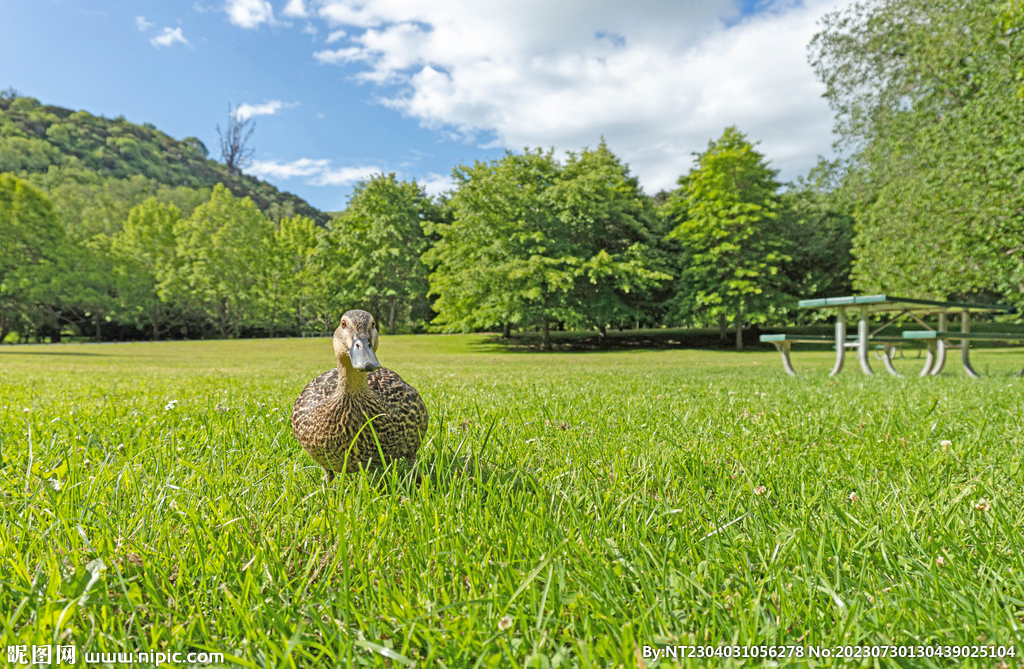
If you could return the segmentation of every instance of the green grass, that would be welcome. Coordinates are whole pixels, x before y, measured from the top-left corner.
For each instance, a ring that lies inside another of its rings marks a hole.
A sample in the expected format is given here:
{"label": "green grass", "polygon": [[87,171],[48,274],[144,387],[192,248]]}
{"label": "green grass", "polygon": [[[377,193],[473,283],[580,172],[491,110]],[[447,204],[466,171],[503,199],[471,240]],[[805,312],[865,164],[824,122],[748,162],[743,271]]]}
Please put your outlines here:
{"label": "green grass", "polygon": [[[907,378],[862,377],[851,360],[842,376],[829,380],[830,352],[796,352],[799,380],[784,376],[777,354],[682,351],[599,353],[508,353],[478,336],[383,337],[378,357],[421,390],[432,417],[418,467],[424,475],[418,484],[409,469],[341,476],[330,485],[290,435],[289,407],[305,383],[333,363],[327,339],[5,347],[0,349],[0,631],[6,644],[75,643],[79,652],[216,650],[242,666],[637,667],[641,644],[1016,645],[1016,667],[1024,655],[1018,627],[1024,626],[1024,468],[1020,467],[1024,410],[1021,349],[979,350],[974,364],[987,378],[967,380],[954,357],[941,378],[916,379],[917,360],[897,361]],[[900,666],[953,666],[953,660],[903,660]],[[689,660],[681,666],[729,666],[725,660]]]}

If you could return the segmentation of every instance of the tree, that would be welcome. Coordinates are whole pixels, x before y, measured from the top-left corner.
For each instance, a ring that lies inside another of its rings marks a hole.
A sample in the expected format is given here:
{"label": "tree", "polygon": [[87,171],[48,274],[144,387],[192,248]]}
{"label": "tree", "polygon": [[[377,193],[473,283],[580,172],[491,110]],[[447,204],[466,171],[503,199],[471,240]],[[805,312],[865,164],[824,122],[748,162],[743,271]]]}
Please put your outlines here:
{"label": "tree", "polygon": [[1021,63],[1024,59],[1019,3],[893,0],[879,0],[831,13],[812,43],[812,60],[827,89],[844,142],[855,151],[847,189],[856,200],[854,285],[862,291],[907,293],[940,299],[997,293],[1024,304],[1024,170],[1024,149],[1019,140],[1024,132],[1024,99],[1019,95]]}
{"label": "tree", "polygon": [[0,343],[5,340],[15,323],[22,322],[32,303],[40,272],[56,260],[58,249],[63,239],[63,233],[51,204],[42,193],[23,180],[11,174],[0,173],[0,283]]}
{"label": "tree", "polygon": [[503,325],[507,335],[509,324],[540,327],[544,350],[551,350],[551,324],[604,328],[619,318],[635,316],[643,307],[640,298],[645,291],[672,277],[658,270],[645,245],[656,239],[650,232],[652,213],[635,180],[602,142],[598,149],[568,154],[565,165],[556,162],[552,153],[538,149],[519,155],[508,153],[498,161],[457,167],[453,173],[458,187],[451,200],[452,222],[428,225],[428,232],[439,239],[424,257],[433,268],[430,280],[438,318],[434,321],[449,330],[467,330]]}
{"label": "tree", "polygon": [[241,327],[257,305],[260,268],[266,260],[267,239],[273,234],[273,227],[249,198],[237,199],[223,185],[214,188],[208,202],[196,208],[189,218],[178,221],[173,228],[178,266],[175,272],[161,283],[160,289],[170,295],[193,300],[214,322],[222,338],[237,337]]}
{"label": "tree", "polygon": [[577,315],[574,321],[597,329],[603,337],[609,324],[636,321],[652,315],[653,290],[673,277],[664,271],[667,267],[666,259],[658,252],[657,218],[649,201],[642,193],[637,179],[629,174],[629,169],[608,149],[603,139],[595,150],[586,149],[578,154],[570,152],[549,195],[562,233],[571,244],[573,255],[581,259],[572,294],[572,307]]}
{"label": "tree", "polygon": [[229,174],[236,175],[251,163],[252,149],[246,146],[255,129],[255,122],[250,118],[242,118],[239,114],[239,108],[229,105],[228,121],[226,130],[222,131],[219,124],[216,128],[218,133],[221,155]]}
{"label": "tree", "polygon": [[131,209],[121,230],[112,239],[112,250],[117,261],[118,291],[125,312],[139,324],[144,323],[151,327],[153,341],[159,340],[161,332],[173,312],[169,304],[157,294],[159,284],[174,275],[177,263],[175,252],[176,242],[173,230],[182,218],[180,209],[151,198]]}
{"label": "tree", "polygon": [[387,321],[389,334],[394,334],[398,320],[407,316],[412,305],[427,293],[427,271],[420,258],[429,244],[423,230],[423,224],[440,219],[440,210],[416,182],[398,181],[392,172],[388,175],[380,174],[355,186],[346,210],[330,223],[330,232],[339,249],[343,249],[344,260],[335,266],[332,274],[338,287],[344,287],[353,303],[364,305]]}
{"label": "tree", "polygon": [[542,327],[545,350],[550,346],[549,328],[551,320],[568,314],[563,298],[573,285],[570,263],[546,237],[554,228],[550,211],[544,196],[556,178],[558,167],[551,152],[537,150],[518,155],[509,152],[500,160],[458,166],[452,173],[457,186],[449,204],[453,220],[427,225],[427,232],[438,239],[423,257],[433,270],[430,276],[430,292],[438,296],[432,306],[438,315],[433,323],[446,331],[470,331],[508,323],[523,326],[538,325]]}
{"label": "tree", "polygon": [[771,224],[777,217],[779,184],[775,179],[777,172],[769,167],[762,154],[734,127],[728,127],[718,140],[710,141],[707,151],[697,154],[697,167],[679,180],[681,188],[670,198],[677,201],[670,208],[679,218],[669,237],[681,243],[684,255],[675,304],[677,312],[711,311],[714,315],[734,313],[737,351],[743,348],[742,330],[744,319],[763,318],[781,297],[777,275],[783,264],[790,259],[785,252],[787,242]]}
{"label": "tree", "polygon": [[261,273],[260,295],[271,338],[275,335],[279,319],[293,321],[295,331],[301,330],[304,319],[311,315],[307,312],[313,299],[316,281],[316,256],[322,238],[326,233],[312,219],[300,216],[282,219],[272,235],[263,240],[267,247]]}
{"label": "tree", "polygon": [[[846,174],[844,165],[840,160],[828,161],[823,159],[804,177],[799,177],[780,197],[779,218],[774,222],[779,233],[789,241],[788,252],[790,258],[781,268],[783,290],[795,298],[806,299],[852,294],[853,288],[851,278],[855,204],[844,187]],[[787,315],[797,318],[814,318],[824,316],[815,311],[793,310]]]}

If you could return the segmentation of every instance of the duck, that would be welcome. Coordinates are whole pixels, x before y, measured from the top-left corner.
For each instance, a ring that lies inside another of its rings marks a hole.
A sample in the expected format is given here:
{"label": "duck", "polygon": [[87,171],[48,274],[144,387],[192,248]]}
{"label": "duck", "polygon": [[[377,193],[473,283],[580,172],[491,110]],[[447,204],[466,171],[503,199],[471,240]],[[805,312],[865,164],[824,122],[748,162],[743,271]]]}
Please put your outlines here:
{"label": "duck", "polygon": [[343,315],[333,335],[333,345],[337,366],[309,382],[294,403],[291,416],[294,436],[309,456],[324,469],[327,482],[332,481],[337,473],[353,473],[363,469],[379,468],[400,460],[413,464],[429,423],[427,408],[419,392],[393,371],[381,366],[376,356],[379,339],[375,320],[371,314],[362,310],[350,310]]}

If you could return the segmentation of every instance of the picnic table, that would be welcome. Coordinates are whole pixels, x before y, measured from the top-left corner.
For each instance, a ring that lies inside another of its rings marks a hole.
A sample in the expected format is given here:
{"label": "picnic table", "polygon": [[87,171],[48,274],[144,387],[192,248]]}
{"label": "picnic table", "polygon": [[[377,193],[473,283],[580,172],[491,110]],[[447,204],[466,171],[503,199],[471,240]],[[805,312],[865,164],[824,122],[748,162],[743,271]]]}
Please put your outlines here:
{"label": "picnic table", "polygon": [[[941,372],[945,364],[947,348],[960,348],[963,367],[969,376],[976,378],[980,376],[971,365],[969,356],[971,340],[1024,340],[1022,333],[970,333],[971,314],[984,313],[1016,313],[1015,308],[1010,305],[936,301],[883,295],[837,297],[803,300],[798,303],[801,309],[837,309],[835,332],[836,359],[830,377],[843,370],[846,348],[855,348],[863,374],[874,375],[869,359],[869,346],[872,341],[881,344],[883,349],[882,361],[890,375],[901,376],[892,363],[893,347],[904,342],[923,341],[927,347],[924,366],[919,376],[934,376]],[[773,334],[760,336],[760,341],[772,343],[781,354],[785,371],[792,376],[797,376],[790,359],[791,343],[822,343],[834,340],[831,336]],[[918,322],[925,330],[904,332],[899,335],[885,335],[883,331],[909,317]],[[855,309],[859,316],[857,334],[848,336],[846,330],[848,309]],[[949,315],[960,314],[961,328],[959,332],[947,332]],[[872,331],[869,326],[869,319],[874,313],[892,316]],[[932,329],[921,317],[938,314],[938,329]],[[959,346],[950,345],[949,340],[960,340]]]}

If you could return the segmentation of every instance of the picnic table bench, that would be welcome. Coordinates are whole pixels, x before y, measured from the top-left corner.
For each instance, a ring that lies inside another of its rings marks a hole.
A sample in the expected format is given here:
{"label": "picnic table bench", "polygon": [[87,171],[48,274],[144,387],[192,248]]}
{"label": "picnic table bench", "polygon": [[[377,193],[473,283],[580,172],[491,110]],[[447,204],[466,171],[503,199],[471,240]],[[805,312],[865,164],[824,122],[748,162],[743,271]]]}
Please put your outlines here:
{"label": "picnic table bench", "polygon": [[[781,354],[785,371],[792,376],[797,376],[790,359],[791,343],[835,343],[836,359],[830,377],[843,370],[846,348],[856,348],[861,369],[864,374],[873,375],[868,354],[870,342],[881,343],[884,350],[882,358],[887,371],[894,376],[901,376],[892,363],[893,347],[901,343],[919,341],[924,342],[926,347],[926,360],[919,377],[938,375],[944,367],[947,349],[956,347],[949,344],[949,340],[959,340],[962,360],[966,373],[975,379],[980,376],[970,364],[969,351],[970,340],[987,340],[1022,341],[1024,337],[1021,333],[970,333],[970,317],[972,313],[1017,313],[1011,305],[936,301],[881,295],[867,295],[800,300],[799,308],[816,309],[837,309],[837,316],[834,337],[822,335],[761,335],[760,340],[774,345]],[[882,335],[884,330],[908,317],[913,319],[927,330],[904,332],[900,335]],[[846,336],[847,310],[854,307],[859,314],[857,335]],[[895,314],[872,331],[868,325],[871,314]],[[948,315],[960,313],[961,332],[947,332]],[[934,330],[921,319],[927,315],[938,315],[938,330]]]}

